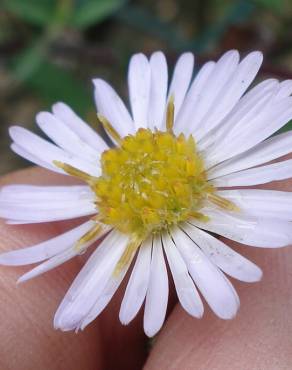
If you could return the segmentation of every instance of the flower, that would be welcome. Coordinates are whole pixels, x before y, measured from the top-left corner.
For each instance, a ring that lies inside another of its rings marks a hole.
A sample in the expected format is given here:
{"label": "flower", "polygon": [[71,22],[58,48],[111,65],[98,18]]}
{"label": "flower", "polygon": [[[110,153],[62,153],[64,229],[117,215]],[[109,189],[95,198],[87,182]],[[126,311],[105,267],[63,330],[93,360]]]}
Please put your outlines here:
{"label": "flower", "polygon": [[99,120],[115,145],[111,147],[64,103],[56,103],[51,112],[40,112],[35,120],[41,129],[54,143],[49,142],[21,127],[11,127],[12,149],[21,156],[38,165],[59,173],[74,176],[84,181],[86,185],[66,186],[46,186],[12,185],[3,187],[0,196],[0,216],[15,224],[47,222],[90,216],[88,220],[61,235],[36,245],[2,254],[0,260],[2,265],[23,265],[42,262],[20,278],[21,283],[65,262],[81,253],[97,240],[102,240],[76,278],[56,312],[54,326],[63,330],[82,329],[98,316],[111,299],[131,266],[130,276],[122,302],[119,316],[122,323],[127,324],[135,317],[145,301],[144,316],[144,331],[150,337],[159,331],[165,319],[168,299],[168,264],[180,303],[191,316],[201,318],[204,309],[199,291],[216,315],[224,319],[234,318],[239,306],[238,295],[225,274],[242,281],[253,282],[260,280],[262,275],[261,269],[214,236],[222,236],[240,243],[258,247],[282,247],[292,243],[292,196],[289,192],[255,189],[250,186],[290,178],[292,174],[292,160],[272,161],[291,152],[292,132],[271,136],[292,118],[292,81],[265,80],[246,92],[256,75],[262,62],[262,53],[252,52],[239,62],[239,52],[232,50],[225,53],[216,63],[212,61],[205,63],[192,81],[194,59],[191,53],[183,53],[176,63],[169,89],[167,62],[162,52],[155,52],[148,60],[142,53],[131,57],[128,76],[131,115],[112,87],[100,78],[94,80],[96,102]]}

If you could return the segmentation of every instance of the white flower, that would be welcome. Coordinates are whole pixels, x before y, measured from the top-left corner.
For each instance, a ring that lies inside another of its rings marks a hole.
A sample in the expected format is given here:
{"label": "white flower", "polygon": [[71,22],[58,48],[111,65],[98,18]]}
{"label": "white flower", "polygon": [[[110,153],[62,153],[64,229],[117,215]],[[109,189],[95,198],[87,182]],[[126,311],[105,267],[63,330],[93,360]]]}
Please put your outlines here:
{"label": "white flower", "polygon": [[127,325],[137,314],[144,302],[144,330],[148,336],[153,336],[161,327],[164,321],[167,307],[169,285],[166,264],[170,269],[180,303],[189,314],[198,318],[203,315],[202,295],[216,315],[224,319],[234,318],[239,306],[238,295],[224,273],[242,281],[253,282],[260,280],[262,273],[257,266],[216,238],[213,234],[256,247],[282,247],[292,243],[292,193],[279,191],[252,189],[247,187],[292,177],[292,160],[270,162],[291,152],[292,132],[271,136],[292,118],[292,81],[265,80],[245,93],[258,71],[262,61],[261,52],[252,52],[240,62],[238,51],[227,51],[218,61],[205,63],[192,81],[194,59],[192,53],[184,53],[178,60],[168,89],[168,70],[164,55],[160,52],[153,53],[149,60],[142,54],[134,55],[130,62],[128,78],[131,114],[113,89],[102,79],[94,80],[96,105],[99,119],[117,146],[112,148],[65,104],[57,102],[51,112],[40,112],[35,119],[39,127],[56,144],[50,143],[21,127],[11,127],[12,148],[16,153],[38,165],[53,171],[78,177],[86,181],[84,186],[45,186],[13,185],[2,188],[0,196],[0,216],[15,224],[51,222],[91,215],[89,220],[63,234],[34,246],[1,254],[0,263],[7,265],[23,265],[42,262],[18,280],[25,281],[57,266],[79,254],[96,241],[104,237],[69,289],[55,315],[54,326],[63,330],[82,329],[100,314],[114,295],[133,261],[133,266],[120,309],[120,321]]}

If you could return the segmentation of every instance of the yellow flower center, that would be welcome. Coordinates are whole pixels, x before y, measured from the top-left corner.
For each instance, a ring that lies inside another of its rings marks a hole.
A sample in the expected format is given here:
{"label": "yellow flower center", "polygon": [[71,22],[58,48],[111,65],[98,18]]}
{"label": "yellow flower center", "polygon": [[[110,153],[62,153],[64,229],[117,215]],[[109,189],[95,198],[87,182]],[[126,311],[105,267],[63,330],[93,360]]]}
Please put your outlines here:
{"label": "yellow flower center", "polygon": [[117,147],[104,151],[101,157],[102,176],[94,177],[65,163],[54,161],[54,164],[69,174],[87,182],[96,196],[97,216],[93,217],[97,224],[77,241],[76,248],[81,250],[85,244],[101,232],[105,224],[112,226],[121,232],[129,235],[129,243],[115,269],[115,273],[119,273],[130,261],[133,254],[144,240],[151,234],[168,229],[172,226],[192,218],[207,222],[209,218],[200,212],[206,200],[213,203],[218,207],[233,211],[238,209],[232,202],[215,194],[216,189],[207,181],[203,160],[196,148],[193,136],[185,137],[183,133],[176,137],[173,133],[174,113],[174,105],[172,97],[167,105],[166,120],[166,131],[139,129],[135,135],[129,135],[122,139],[105,117],[98,115],[99,119],[110,136],[118,143]]}
{"label": "yellow flower center", "polygon": [[101,222],[112,226],[124,233],[131,234],[143,239],[148,235],[167,228],[173,225],[186,220],[191,217],[198,217],[203,218],[199,211],[207,194],[213,192],[213,188],[207,181],[203,161],[196,149],[195,141],[192,136],[186,137],[181,133],[177,138],[170,132],[152,131],[148,129],[139,129],[135,135],[130,135],[122,139],[118,147],[105,151],[102,155],[101,159],[102,175],[92,181],[90,185],[97,198],[96,202]]}

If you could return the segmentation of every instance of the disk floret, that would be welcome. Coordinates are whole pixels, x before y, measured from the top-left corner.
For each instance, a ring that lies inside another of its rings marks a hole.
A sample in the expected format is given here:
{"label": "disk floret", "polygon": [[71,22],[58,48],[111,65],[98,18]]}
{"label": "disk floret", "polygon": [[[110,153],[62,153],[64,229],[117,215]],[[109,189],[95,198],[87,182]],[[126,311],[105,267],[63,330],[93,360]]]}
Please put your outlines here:
{"label": "disk floret", "polygon": [[144,239],[148,234],[160,231],[180,222],[184,221],[191,217],[205,218],[199,212],[206,197],[213,192],[213,188],[207,181],[203,160],[196,149],[195,141],[192,136],[186,137],[182,134],[177,137],[171,132],[153,131],[149,129],[139,129],[135,135],[129,135],[122,139],[118,147],[105,151],[102,155],[101,159],[102,175],[91,183],[92,189],[96,195],[96,202],[99,214],[99,220],[116,228],[122,232],[140,237]]}

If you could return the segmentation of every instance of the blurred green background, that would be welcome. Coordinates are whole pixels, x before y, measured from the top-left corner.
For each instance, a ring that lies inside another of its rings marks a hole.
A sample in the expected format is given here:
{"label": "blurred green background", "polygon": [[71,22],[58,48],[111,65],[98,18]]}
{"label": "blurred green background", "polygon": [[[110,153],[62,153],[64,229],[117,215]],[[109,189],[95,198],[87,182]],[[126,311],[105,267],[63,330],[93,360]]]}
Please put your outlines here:
{"label": "blurred green background", "polygon": [[197,67],[210,58],[217,58],[224,51],[231,48],[238,48],[243,54],[251,50],[258,49],[264,52],[265,61],[258,79],[271,76],[281,79],[292,78],[292,0],[256,0],[240,1],[218,0],[25,0],[0,0],[0,170],[0,174],[28,165],[10,151],[7,129],[12,124],[20,124],[38,131],[34,125],[34,116],[40,110],[48,109],[53,102],[61,100],[67,102],[92,125],[97,125],[93,100],[91,78],[97,76],[107,79],[113,84],[122,96],[126,98],[126,72],[128,60],[132,53],[142,51],[148,54],[157,49],[165,50],[171,67],[181,51],[192,50],[197,56]]}

